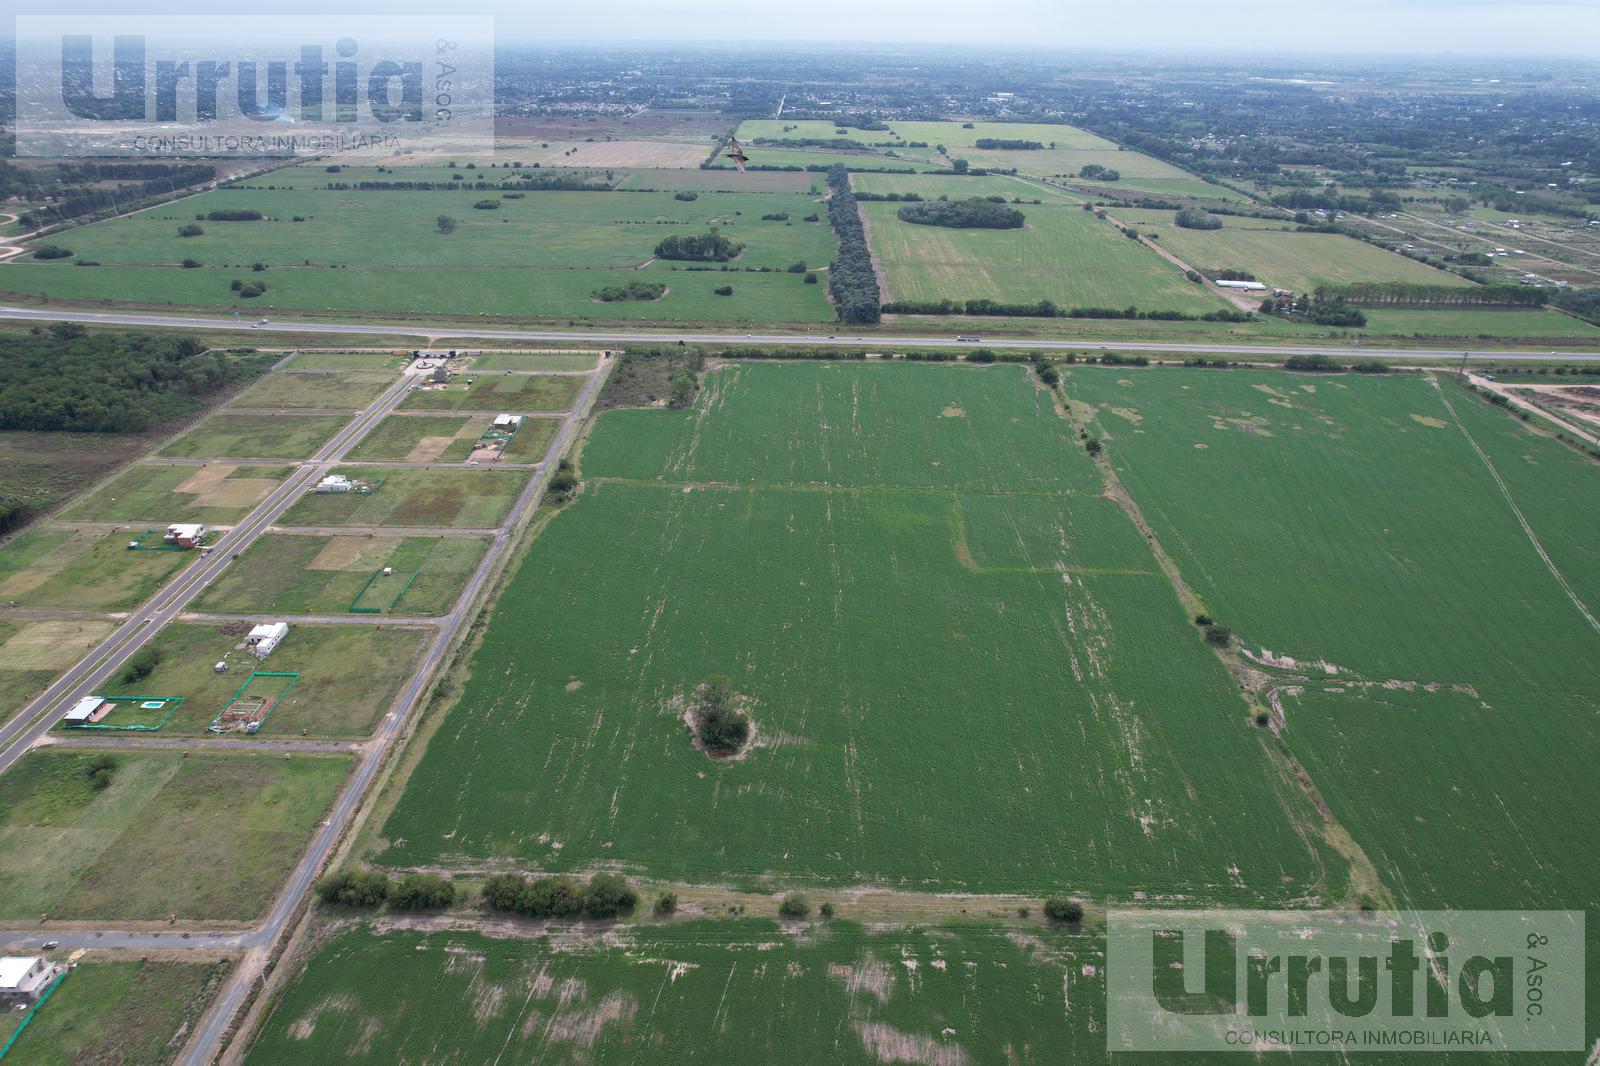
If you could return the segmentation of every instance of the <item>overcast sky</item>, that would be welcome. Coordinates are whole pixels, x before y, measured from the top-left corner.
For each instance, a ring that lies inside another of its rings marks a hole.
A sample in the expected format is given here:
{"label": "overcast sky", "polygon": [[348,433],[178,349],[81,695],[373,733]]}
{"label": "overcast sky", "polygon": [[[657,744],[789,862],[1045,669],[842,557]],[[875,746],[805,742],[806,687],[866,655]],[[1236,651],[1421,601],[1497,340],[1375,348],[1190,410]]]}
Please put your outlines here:
{"label": "overcast sky", "polygon": [[536,40],[728,40],[983,43],[1108,50],[1181,49],[1192,52],[1291,52],[1600,55],[1600,0],[1155,0],[702,0],[457,0],[446,9],[434,0],[279,0],[237,10],[189,0],[0,0],[6,14],[339,14],[494,15],[502,38]]}

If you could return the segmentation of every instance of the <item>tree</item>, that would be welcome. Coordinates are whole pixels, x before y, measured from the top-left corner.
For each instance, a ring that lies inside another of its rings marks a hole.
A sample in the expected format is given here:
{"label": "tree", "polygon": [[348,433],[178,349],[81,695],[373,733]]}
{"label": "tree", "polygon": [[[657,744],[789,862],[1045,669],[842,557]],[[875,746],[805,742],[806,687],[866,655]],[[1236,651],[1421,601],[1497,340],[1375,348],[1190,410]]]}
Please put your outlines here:
{"label": "tree", "polygon": [[451,216],[443,214],[436,217],[436,227],[439,233],[446,235],[452,234],[457,228],[457,220]]}
{"label": "tree", "polygon": [[1227,649],[1232,643],[1234,637],[1228,628],[1213,624],[1205,628],[1205,638],[1207,642],[1218,648]]}
{"label": "tree", "polygon": [[514,911],[527,887],[527,880],[521,875],[508,873],[492,875],[487,879],[482,890],[482,899],[491,909],[505,911]]}
{"label": "tree", "polygon": [[102,754],[89,763],[85,770],[85,776],[88,780],[92,789],[96,791],[102,791],[112,783],[117,767],[117,760],[109,754]]}
{"label": "tree", "polygon": [[202,236],[205,230],[200,226],[192,223],[180,227],[178,231],[178,235],[185,238]]}
{"label": "tree", "polygon": [[1084,908],[1075,901],[1059,897],[1051,897],[1044,902],[1044,912],[1046,917],[1052,921],[1079,924],[1084,918]]}
{"label": "tree", "polygon": [[1174,219],[1174,224],[1181,228],[1200,230],[1216,230],[1222,228],[1223,224],[1221,219],[1200,208],[1192,207],[1186,207],[1177,212]]}
{"label": "tree", "polygon": [[703,746],[712,754],[727,755],[738,751],[748,739],[750,728],[748,718],[738,709],[729,679],[721,675],[714,675],[703,682],[697,694],[696,710],[697,722],[696,732]]}
{"label": "tree", "polygon": [[966,159],[962,158],[958,158],[952,161],[952,166],[954,171],[959,174],[965,174],[969,172],[970,168],[970,162]]}
{"label": "tree", "polygon": [[598,873],[592,877],[584,893],[584,912],[590,919],[608,919],[629,915],[635,910],[638,900],[638,894],[625,879],[614,873]]}
{"label": "tree", "polygon": [[678,905],[678,896],[672,892],[662,892],[658,896],[653,908],[657,916],[664,916],[674,913]]}
{"label": "tree", "polygon": [[784,896],[777,911],[782,918],[793,920],[800,920],[808,916],[810,909],[808,901],[804,895],[797,893],[791,893]]}
{"label": "tree", "polygon": [[348,870],[326,877],[317,883],[316,890],[320,899],[325,903],[338,906],[371,908],[381,905],[389,896],[391,885],[387,876],[375,870]]}
{"label": "tree", "polygon": [[390,903],[393,908],[408,910],[441,909],[449,906],[456,900],[456,888],[452,882],[438,874],[426,873],[412,873],[402,877],[394,887],[390,897]]}

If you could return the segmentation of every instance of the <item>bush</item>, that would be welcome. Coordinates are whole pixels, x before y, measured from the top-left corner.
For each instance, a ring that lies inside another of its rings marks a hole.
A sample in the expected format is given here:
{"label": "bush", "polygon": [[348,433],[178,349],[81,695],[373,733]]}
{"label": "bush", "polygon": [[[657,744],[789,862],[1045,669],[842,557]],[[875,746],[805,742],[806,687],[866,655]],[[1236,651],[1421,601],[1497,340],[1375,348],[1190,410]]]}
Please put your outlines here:
{"label": "bush", "polygon": [[125,685],[137,684],[149,677],[162,660],[162,654],[155,646],[146,645],[133,654],[127,661],[120,676],[121,683]]}
{"label": "bush", "polygon": [[676,894],[671,892],[662,892],[658,896],[654,906],[654,912],[659,916],[669,915],[676,911],[678,904],[678,898]]}
{"label": "bush", "polygon": [[1234,637],[1228,628],[1213,624],[1205,628],[1205,640],[1214,646],[1225,649],[1231,646]]}
{"label": "bush", "polygon": [[1084,915],[1083,907],[1075,901],[1057,897],[1051,897],[1044,902],[1044,909],[1045,916],[1052,921],[1074,924],[1082,923]]}
{"label": "bush", "polygon": [[71,250],[55,245],[43,245],[33,253],[32,258],[42,260],[50,260],[66,258],[74,254]]}
{"label": "bush", "polygon": [[185,258],[180,265],[182,269],[193,269],[202,267],[204,265],[199,261],[192,258]]}
{"label": "bush", "polygon": [[1264,728],[1268,726],[1270,722],[1270,717],[1267,712],[1258,712],[1254,718],[1256,726]]}
{"label": "bush", "polygon": [[1214,621],[1212,617],[1204,613],[1199,613],[1194,618],[1194,622],[1197,626],[1206,627],[1213,625]]}
{"label": "bush", "polygon": [[178,233],[179,237],[197,237],[204,234],[204,229],[200,225],[191,223],[183,226],[179,228]]}
{"label": "bush", "polygon": [[240,296],[247,298],[255,298],[261,296],[267,290],[267,286],[260,282],[253,282],[246,284],[242,284],[237,290]]}
{"label": "bush", "polygon": [[1221,219],[1200,208],[1188,207],[1177,212],[1173,223],[1180,228],[1199,230],[1219,230],[1223,224]]}
{"label": "bush", "polygon": [[594,291],[591,295],[603,302],[652,301],[660,298],[666,293],[666,287],[663,283],[645,282],[635,280],[623,285],[610,286]]}
{"label": "bush", "polygon": [[805,284],[818,284],[819,280],[818,275],[814,272],[808,272],[805,277]]}
{"label": "bush", "polygon": [[674,195],[675,200],[685,202],[692,202],[698,200],[699,196],[698,193],[691,191],[680,191]]}
{"label": "bush", "polygon": [[724,296],[731,296],[735,293],[732,285],[722,285],[713,290],[715,295]]}
{"label": "bush", "polygon": [[111,784],[117,767],[117,760],[109,754],[101,754],[85,768],[85,775],[94,791],[102,791]]}
{"label": "bush", "polygon": [[781,918],[793,920],[803,919],[808,916],[810,909],[808,901],[801,893],[790,893],[783,898],[779,905],[778,912]]}
{"label": "bush", "polygon": [[1102,442],[1098,439],[1092,438],[1085,442],[1085,447],[1088,454],[1092,456],[1097,456],[1101,454],[1103,450]]}
{"label": "bush", "polygon": [[801,260],[790,265],[787,269],[788,272],[794,274],[806,274],[809,268],[806,263]]}
{"label": "bush", "polygon": [[441,909],[449,906],[456,900],[456,889],[452,882],[437,874],[425,873],[413,873],[402,876],[390,895],[391,907],[406,910]]}
{"label": "bush", "polygon": [[326,904],[350,907],[378,907],[389,897],[391,885],[387,876],[377,871],[369,870],[345,871],[326,877],[317,883],[316,890],[319,897]]}
{"label": "bush", "polygon": [[819,912],[822,918],[827,919],[833,918],[835,914],[835,910],[834,905],[830,902],[825,902],[819,907]]}
{"label": "bush", "polygon": [[552,475],[547,487],[547,497],[556,502],[564,502],[572,498],[579,484],[579,480],[568,464],[566,469],[558,468],[556,473]]}
{"label": "bush", "polygon": [[472,205],[474,209],[483,210],[496,210],[500,208],[501,204],[499,200],[495,199],[484,199],[476,202]]}
{"label": "bush", "polygon": [[487,879],[482,890],[482,897],[485,904],[493,910],[514,911],[528,885],[526,880],[521,874],[494,874]]}
{"label": "bush", "polygon": [[790,217],[787,212],[777,212],[762,215],[760,220],[767,221],[788,221]]}
{"label": "bush", "polygon": [[705,679],[699,690],[696,704],[697,720],[696,733],[701,742],[710,753],[725,755],[738,751],[748,739],[750,728],[748,718],[736,707],[730,681],[720,674]]}
{"label": "bush", "polygon": [[436,217],[436,227],[439,233],[447,235],[454,232],[458,224],[456,219],[451,216],[442,214]]}
{"label": "bush", "polygon": [[244,209],[223,209],[221,210],[213,210],[205,215],[205,220],[230,222],[239,221],[257,221],[264,220],[266,216],[258,210]]}

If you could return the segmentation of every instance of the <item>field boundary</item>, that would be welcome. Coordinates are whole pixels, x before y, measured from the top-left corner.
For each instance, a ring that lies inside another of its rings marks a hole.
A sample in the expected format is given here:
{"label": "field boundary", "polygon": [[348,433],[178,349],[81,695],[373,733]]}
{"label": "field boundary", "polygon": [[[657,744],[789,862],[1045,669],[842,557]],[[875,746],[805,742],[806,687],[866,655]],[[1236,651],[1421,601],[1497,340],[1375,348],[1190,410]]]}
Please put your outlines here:
{"label": "field boundary", "polygon": [[224,727],[223,720],[243,697],[249,686],[259,678],[289,678],[288,683],[278,695],[260,709],[260,713],[243,722],[243,731],[257,734],[276,708],[294,687],[301,675],[295,672],[253,671],[240,686],[207,728],[209,732],[218,733],[237,731]]}

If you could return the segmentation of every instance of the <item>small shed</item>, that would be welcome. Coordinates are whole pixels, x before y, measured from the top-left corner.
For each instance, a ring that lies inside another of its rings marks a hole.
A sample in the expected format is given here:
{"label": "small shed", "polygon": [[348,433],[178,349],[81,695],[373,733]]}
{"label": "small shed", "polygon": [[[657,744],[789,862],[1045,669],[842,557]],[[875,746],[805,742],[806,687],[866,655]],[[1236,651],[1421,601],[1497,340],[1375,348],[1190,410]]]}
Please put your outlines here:
{"label": "small shed", "polygon": [[259,624],[252,628],[247,638],[247,642],[254,655],[259,659],[263,659],[275,649],[287,635],[290,630],[286,622],[268,622]]}

